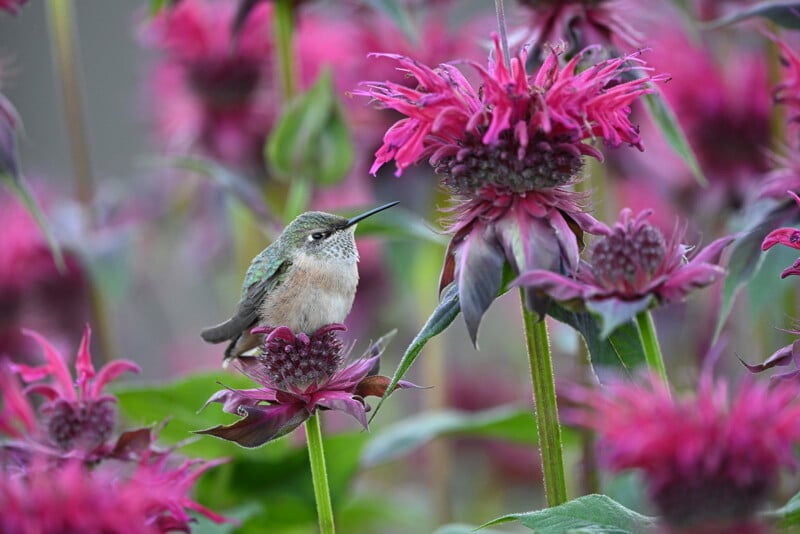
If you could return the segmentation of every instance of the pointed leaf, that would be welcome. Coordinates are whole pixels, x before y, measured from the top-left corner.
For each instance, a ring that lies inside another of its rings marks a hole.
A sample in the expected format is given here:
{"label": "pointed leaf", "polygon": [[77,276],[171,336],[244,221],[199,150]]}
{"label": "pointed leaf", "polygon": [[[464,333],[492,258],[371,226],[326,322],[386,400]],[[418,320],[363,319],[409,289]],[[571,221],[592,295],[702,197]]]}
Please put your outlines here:
{"label": "pointed leaf", "polygon": [[605,339],[620,326],[633,320],[639,312],[648,309],[653,299],[651,295],[645,297],[634,301],[625,301],[614,299],[590,300],[586,302],[586,308],[595,315],[599,316],[602,327],[600,334],[600,339]]}
{"label": "pointed leaf", "polygon": [[554,318],[571,326],[581,333],[589,351],[592,364],[595,373],[602,382],[611,373],[622,371],[626,374],[631,374],[633,369],[645,363],[645,353],[636,325],[632,322],[628,322],[617,328],[606,338],[602,337],[599,321],[592,313],[570,311],[553,302],[547,312]]}
{"label": "pointed leaf", "polygon": [[797,493],[783,506],[777,510],[769,511],[764,514],[767,517],[778,521],[778,531],[787,533],[787,534],[796,532],[800,527],[800,493]]}
{"label": "pointed leaf", "polygon": [[674,152],[687,164],[698,183],[707,187],[708,183],[682,129],[679,124],[676,116],[663,97],[659,93],[644,94],[644,101],[651,117]]}
{"label": "pointed leaf", "polygon": [[295,405],[271,405],[269,406],[241,406],[240,411],[245,413],[245,417],[229,425],[221,425],[204,430],[194,431],[194,433],[210,435],[235,442],[244,447],[251,448],[258,447],[272,440],[282,436],[292,431],[309,418],[309,413],[302,407]]}
{"label": "pointed leaf", "polygon": [[502,285],[503,266],[506,259],[495,239],[493,227],[489,226],[475,225],[471,232],[458,244],[454,251],[456,266],[455,270],[457,283],[459,290],[459,300],[461,308],[473,345],[477,346],[477,332],[483,315],[495,298]]}
{"label": "pointed leaf", "polygon": [[734,300],[740,289],[756,275],[761,267],[764,257],[761,247],[762,242],[768,233],[776,228],[800,222],[800,212],[793,201],[786,203],[764,215],[759,222],[735,240],[727,265],[727,275],[724,282],[720,313],[713,340],[716,341],[732,308]]}
{"label": "pointed leaf", "polygon": [[638,513],[623,506],[605,495],[594,494],[578,498],[555,507],[539,511],[517,514],[510,514],[487,523],[482,526],[491,526],[516,521],[529,528],[538,534],[562,534],[575,533],[598,534],[645,534],[653,532],[656,525],[656,520]]}
{"label": "pointed leaf", "polygon": [[460,310],[457,284],[451,284],[443,293],[439,304],[427,321],[420,332],[415,336],[402,358],[387,388],[387,395],[381,398],[370,418],[370,422],[374,419],[384,402],[406,373],[428,341],[443,331],[454,321]]}
{"label": "pointed leaf", "polygon": [[156,161],[154,165],[164,165],[186,170],[193,172],[210,179],[219,186],[234,196],[260,220],[264,221],[268,219],[270,211],[256,187],[246,179],[229,169],[211,160],[195,156],[190,157],[182,157],[166,158]]}
{"label": "pointed leaf", "polygon": [[265,156],[270,167],[276,174],[277,178],[286,180],[299,178],[310,180],[322,185],[333,185],[339,182],[350,169],[354,156],[354,152],[341,105],[334,96],[330,71],[326,69],[319,76],[316,82],[309,90],[292,101],[274,128],[265,148]]}
{"label": "pointed leaf", "polygon": [[[392,461],[411,453],[435,439],[446,436],[495,438],[517,443],[535,445],[538,441],[535,418],[532,409],[516,406],[503,406],[479,412],[449,411],[429,412],[407,418],[377,432],[365,447],[361,460],[363,465],[372,466]],[[568,441],[575,431],[564,427]]]}
{"label": "pointed leaf", "polygon": [[792,1],[768,0],[745,8],[740,11],[729,13],[722,17],[707,24],[705,28],[712,29],[724,27],[749,19],[759,17],[763,17],[776,24],[785,28],[794,29],[800,29],[800,2],[796,1]]}
{"label": "pointed leaf", "polygon": [[417,30],[407,9],[405,3],[399,0],[366,0],[366,3],[370,5],[373,9],[382,13],[390,18],[404,34],[411,43],[419,43],[419,36]]}

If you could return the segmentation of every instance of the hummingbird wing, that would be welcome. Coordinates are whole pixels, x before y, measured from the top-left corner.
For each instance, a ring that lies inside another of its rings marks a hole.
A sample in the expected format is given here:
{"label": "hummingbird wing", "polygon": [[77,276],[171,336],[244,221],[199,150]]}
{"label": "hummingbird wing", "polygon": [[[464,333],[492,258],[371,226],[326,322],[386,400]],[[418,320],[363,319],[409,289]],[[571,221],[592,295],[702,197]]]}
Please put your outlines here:
{"label": "hummingbird wing", "polygon": [[235,339],[245,331],[255,325],[258,319],[259,308],[269,292],[277,286],[282,280],[282,275],[292,263],[288,261],[280,262],[271,262],[269,257],[265,255],[259,255],[253,262],[247,272],[241,298],[233,317],[218,325],[204,329],[201,333],[203,340],[210,343],[219,343]]}

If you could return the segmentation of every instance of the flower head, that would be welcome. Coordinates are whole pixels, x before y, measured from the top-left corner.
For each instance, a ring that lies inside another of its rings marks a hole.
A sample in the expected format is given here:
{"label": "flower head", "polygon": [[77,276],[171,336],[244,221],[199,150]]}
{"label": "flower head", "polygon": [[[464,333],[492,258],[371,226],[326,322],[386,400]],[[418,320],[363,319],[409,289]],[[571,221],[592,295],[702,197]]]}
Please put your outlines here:
{"label": "flower head", "polygon": [[[762,250],[765,251],[778,244],[781,244],[796,249],[800,249],[800,229],[785,227],[771,231],[764,239],[761,246]],[[800,258],[781,273],[781,278],[785,278],[791,275],[800,275]],[[792,191],[788,191],[788,194],[792,196],[800,207],[800,197]]]}
{"label": "flower head", "polygon": [[[613,471],[637,469],[643,472],[649,494],[673,532],[762,532],[755,520],[755,513],[776,488],[780,471],[797,465],[796,447],[800,442],[800,402],[795,388],[785,383],[772,388],[765,384],[744,381],[732,393],[724,381],[714,382],[705,375],[695,396],[675,397],[659,379],[655,377],[645,384],[626,382],[615,383],[602,390],[575,388],[568,394],[579,406],[565,414],[566,421],[598,431],[597,446],[601,461]],[[743,525],[752,525],[751,529],[736,530]]]}
{"label": "flower head", "polygon": [[620,221],[612,227],[602,227],[598,232],[603,236],[592,247],[589,261],[583,263],[573,276],[567,276],[544,270],[536,270],[525,273],[516,280],[515,284],[542,291],[556,300],[564,302],[576,301],[603,318],[603,330],[606,335],[638,313],[654,305],[683,300],[691,290],[709,285],[725,274],[724,269],[717,264],[723,250],[735,238],[731,236],[718,239],[687,261],[686,257],[691,247],[682,244],[683,232],[676,229],[668,242],[657,228],[645,221],[651,212],[645,211],[633,218],[631,210],[625,208],[620,215]]}
{"label": "flower head", "polygon": [[[311,335],[303,333],[295,334],[287,327],[260,327],[252,330],[252,334],[266,334],[260,354],[253,359],[240,358],[235,361],[241,371],[262,387],[245,390],[226,389],[214,394],[205,405],[214,402],[223,404],[223,411],[245,417],[237,422],[227,426],[219,426],[198,432],[234,441],[245,447],[256,447],[291,432],[320,409],[330,409],[342,411],[352,416],[367,428],[365,395],[383,396],[389,383],[389,378],[376,375],[380,357],[390,337],[386,335],[373,344],[364,356],[343,367],[344,357],[343,345],[335,333],[345,329],[344,325],[334,324],[322,327]],[[398,388],[413,387],[410,382],[400,381]]]}
{"label": "flower head", "polygon": [[571,42],[572,49],[579,49],[588,45],[616,45],[623,44],[633,47],[639,46],[643,36],[626,21],[631,6],[620,0],[518,0],[519,4],[530,13],[529,33],[525,39],[537,49],[563,41]]}
{"label": "flower head", "polygon": [[155,105],[158,129],[168,146],[178,150],[197,149],[226,163],[246,168],[261,164],[261,148],[277,114],[275,89],[272,83],[272,43],[268,29],[273,4],[264,1],[253,8],[234,41],[230,32],[236,8],[235,3],[203,0],[184,0],[171,9],[164,10],[147,24],[143,38],[146,43],[163,54],[163,58],[153,71],[152,98]]}
{"label": "flower head", "polygon": [[196,510],[216,522],[222,522],[226,519],[206,509],[191,499],[188,494],[197,478],[208,469],[220,463],[200,460],[188,461],[176,467],[167,465],[162,461],[138,464],[130,474],[126,466],[103,464],[91,469],[81,462],[72,460],[54,469],[48,462],[33,460],[24,474],[5,471],[0,478],[0,507],[4,512],[0,518],[0,532],[36,532],[42,534],[57,534],[67,532],[112,532],[122,534],[158,534],[177,531],[189,532],[192,519],[185,509]]}
{"label": "flower head", "polygon": [[[48,341],[36,332],[26,331],[27,335],[31,337],[42,347],[47,363],[37,367],[20,364],[12,364],[12,368],[28,385],[26,392],[42,395],[45,399],[38,410],[44,419],[48,444],[65,453],[82,454],[90,457],[101,453],[116,425],[116,398],[101,391],[107,383],[126,371],[139,372],[139,367],[131,361],[121,360],[109,363],[96,374],[89,351],[90,329],[87,324],[79,349],[75,366],[78,375],[74,381],[64,359]],[[46,378],[51,378],[51,382],[41,382]]]}
{"label": "flower head", "polygon": [[[536,74],[527,75],[525,50],[507,61],[495,36],[496,61],[490,61],[488,68],[469,62],[477,71],[484,85],[477,91],[453,64],[443,64],[434,70],[407,57],[391,56],[418,81],[417,89],[391,82],[369,83],[360,94],[369,95],[384,105],[406,115],[388,130],[371,171],[375,173],[384,163],[394,159],[398,174],[425,157],[443,178],[443,183],[458,198],[450,231],[453,235],[441,277],[440,290],[454,281],[458,285],[460,307],[474,342],[481,317],[500,289],[503,263],[508,260],[516,273],[536,268],[556,271],[577,267],[582,231],[592,232],[598,223],[581,208],[582,197],[564,187],[573,184],[580,173],[585,154],[602,160],[602,152],[584,141],[602,138],[611,147],[625,143],[642,148],[637,129],[629,120],[630,104],[639,96],[652,91],[648,83],[665,79],[661,76],[646,76],[624,81],[625,73],[647,70],[638,54],[607,60],[578,72],[578,65],[592,50],[586,49],[560,68],[558,52],[553,51]],[[546,304],[528,292],[528,305],[542,313]]]}

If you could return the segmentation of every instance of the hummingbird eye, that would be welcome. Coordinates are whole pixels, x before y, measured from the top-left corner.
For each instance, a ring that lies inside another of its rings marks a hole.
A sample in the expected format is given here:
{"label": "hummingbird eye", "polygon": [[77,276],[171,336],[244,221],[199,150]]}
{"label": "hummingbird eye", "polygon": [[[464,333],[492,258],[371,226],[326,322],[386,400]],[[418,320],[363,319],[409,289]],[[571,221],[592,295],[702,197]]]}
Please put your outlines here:
{"label": "hummingbird eye", "polygon": [[320,231],[312,233],[308,237],[308,241],[318,241],[323,240],[327,238],[331,235],[332,231]]}

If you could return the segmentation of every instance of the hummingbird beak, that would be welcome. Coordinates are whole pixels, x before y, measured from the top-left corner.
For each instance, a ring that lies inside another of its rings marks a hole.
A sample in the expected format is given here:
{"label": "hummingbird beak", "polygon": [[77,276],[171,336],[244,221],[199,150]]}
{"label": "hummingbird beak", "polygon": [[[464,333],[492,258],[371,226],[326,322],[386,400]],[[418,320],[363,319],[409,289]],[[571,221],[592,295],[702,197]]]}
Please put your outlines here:
{"label": "hummingbird beak", "polygon": [[373,215],[377,213],[397,205],[400,201],[395,201],[373,209],[349,219],[343,228],[347,228],[352,226],[364,219]]}

